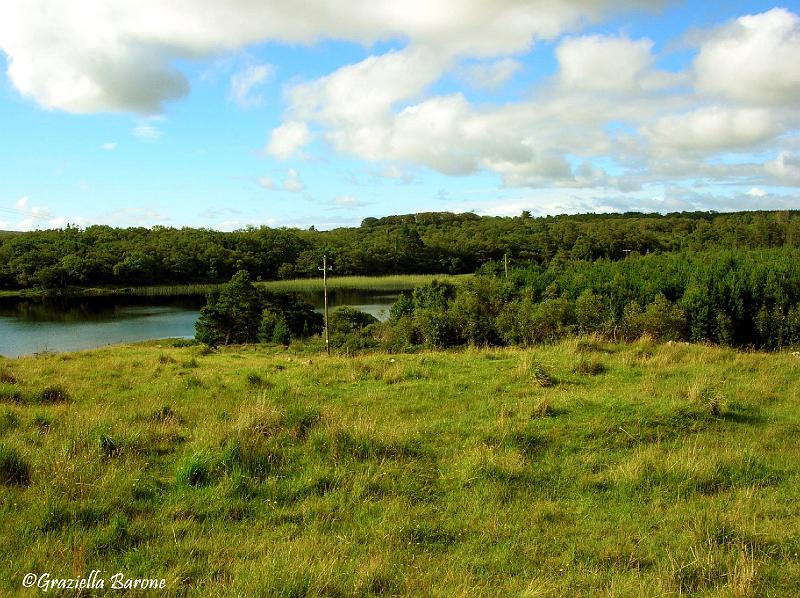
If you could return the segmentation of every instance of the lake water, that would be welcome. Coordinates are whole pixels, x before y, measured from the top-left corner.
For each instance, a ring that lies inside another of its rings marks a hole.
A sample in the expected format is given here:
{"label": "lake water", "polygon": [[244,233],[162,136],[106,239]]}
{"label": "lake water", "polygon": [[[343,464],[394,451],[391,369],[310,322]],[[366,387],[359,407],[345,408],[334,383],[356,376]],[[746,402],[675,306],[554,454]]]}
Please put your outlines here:
{"label": "lake water", "polygon": [[[203,297],[168,298],[95,297],[87,298],[48,300],[0,300],[0,356],[12,357],[46,351],[62,352],[89,349],[120,343],[127,343],[159,338],[192,337],[199,310],[206,301]],[[329,292],[329,308],[348,305],[369,313],[381,320],[386,320],[391,306],[397,298],[397,293],[339,292]],[[323,298],[320,292],[301,296],[322,312]]]}

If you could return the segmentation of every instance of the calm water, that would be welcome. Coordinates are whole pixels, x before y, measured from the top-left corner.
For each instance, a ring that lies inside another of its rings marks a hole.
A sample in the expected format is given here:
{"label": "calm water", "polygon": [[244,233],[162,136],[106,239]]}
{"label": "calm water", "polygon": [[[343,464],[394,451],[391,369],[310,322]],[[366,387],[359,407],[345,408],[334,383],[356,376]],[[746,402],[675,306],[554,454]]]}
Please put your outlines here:
{"label": "calm water", "polygon": [[[0,302],[0,356],[11,357],[45,351],[71,351],[95,348],[118,343],[127,343],[159,338],[192,337],[199,310],[205,302],[203,297],[191,298],[84,298],[68,300],[7,300]],[[389,309],[396,299],[398,294],[353,292],[329,293],[329,308],[346,304],[369,313],[381,320],[387,319]],[[323,299],[321,294],[303,295],[303,299],[313,304],[318,311],[322,311]]]}

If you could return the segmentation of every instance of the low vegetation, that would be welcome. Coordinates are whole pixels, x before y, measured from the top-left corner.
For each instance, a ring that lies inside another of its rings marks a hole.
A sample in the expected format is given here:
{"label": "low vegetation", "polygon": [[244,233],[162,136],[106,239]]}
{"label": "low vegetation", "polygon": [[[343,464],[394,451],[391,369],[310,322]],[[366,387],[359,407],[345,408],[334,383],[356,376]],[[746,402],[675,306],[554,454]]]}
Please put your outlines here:
{"label": "low vegetation", "polygon": [[168,341],[0,361],[0,541],[6,557],[0,560],[0,595],[26,595],[21,582],[26,572],[48,572],[54,577],[86,576],[93,569],[145,578],[166,578],[169,596],[528,596],[627,595],[790,596],[800,587],[800,482],[798,358],[790,353],[739,352],[731,348],[640,340],[626,345],[591,336],[528,348],[465,348],[461,350],[323,357],[319,339],[289,346],[230,346],[211,351],[198,344]]}

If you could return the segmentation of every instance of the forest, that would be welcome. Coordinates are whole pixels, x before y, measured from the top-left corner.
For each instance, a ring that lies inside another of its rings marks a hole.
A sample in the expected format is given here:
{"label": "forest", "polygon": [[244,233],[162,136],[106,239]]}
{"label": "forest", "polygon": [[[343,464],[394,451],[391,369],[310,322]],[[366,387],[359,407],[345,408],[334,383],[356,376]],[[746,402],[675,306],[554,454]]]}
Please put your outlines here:
{"label": "forest", "polygon": [[187,283],[212,283],[228,281],[238,270],[247,270],[255,280],[291,279],[317,276],[323,253],[327,255],[336,275],[437,274],[471,273],[507,256],[513,268],[548,268],[552,263],[618,261],[627,256],[701,251],[800,248],[800,211],[719,213],[709,212],[675,213],[665,215],[636,213],[566,215],[533,218],[526,210],[516,217],[495,217],[437,212],[364,219],[360,226],[327,231],[256,227],[230,232],[189,228],[114,228],[106,226],[77,227],[20,233],[0,232],[0,289],[38,288],[63,291],[71,288],[100,286],[121,287]]}

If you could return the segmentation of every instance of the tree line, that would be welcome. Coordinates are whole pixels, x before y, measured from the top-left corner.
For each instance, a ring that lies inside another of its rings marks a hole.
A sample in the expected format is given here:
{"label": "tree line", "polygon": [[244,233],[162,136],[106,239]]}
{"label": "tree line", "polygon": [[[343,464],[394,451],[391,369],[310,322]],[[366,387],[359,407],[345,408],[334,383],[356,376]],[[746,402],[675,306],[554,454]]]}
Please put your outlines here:
{"label": "tree line", "polygon": [[[774,349],[800,345],[800,248],[783,248],[755,250],[718,250],[642,255],[634,255],[623,260],[552,260],[547,264],[515,269],[508,275],[495,263],[487,263],[475,276],[456,283],[434,280],[398,297],[387,322],[382,322],[349,307],[334,311],[329,322],[332,348],[349,353],[376,347],[391,351],[408,351],[419,347],[444,348],[465,345],[489,346],[518,345],[526,346],[554,341],[569,335],[594,334],[613,340],[631,341],[646,335],[656,340],[706,342],[736,347]],[[198,323],[198,339],[211,345],[235,342],[282,342],[317,334],[321,328],[319,316],[296,300],[280,299],[256,288],[245,272],[239,272],[221,293],[211,295]]]}
{"label": "tree line", "polygon": [[622,260],[628,254],[642,255],[717,249],[800,248],[800,211],[720,213],[707,212],[677,213],[665,215],[636,213],[566,215],[536,218],[525,212],[516,217],[494,217],[436,212],[365,219],[360,226],[325,231],[256,227],[230,232],[188,228],[117,228],[98,226],[18,233],[0,233],[0,289],[39,287],[49,289],[96,286],[135,286],[228,281],[238,270],[246,270],[256,280],[314,277],[324,253],[340,275],[368,275],[434,273],[468,273],[506,256],[516,268],[529,266],[541,268],[570,261]]}

